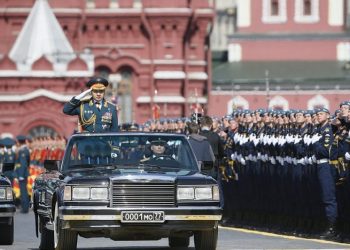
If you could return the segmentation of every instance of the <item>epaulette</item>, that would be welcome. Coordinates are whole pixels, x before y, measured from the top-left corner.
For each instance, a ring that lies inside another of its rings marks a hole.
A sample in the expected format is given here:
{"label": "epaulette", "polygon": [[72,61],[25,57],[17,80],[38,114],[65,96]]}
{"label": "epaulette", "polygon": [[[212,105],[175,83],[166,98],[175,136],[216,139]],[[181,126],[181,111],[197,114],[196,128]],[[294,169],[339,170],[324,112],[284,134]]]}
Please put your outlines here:
{"label": "epaulette", "polygon": [[115,106],[117,105],[109,101],[107,101],[105,102],[114,106]]}

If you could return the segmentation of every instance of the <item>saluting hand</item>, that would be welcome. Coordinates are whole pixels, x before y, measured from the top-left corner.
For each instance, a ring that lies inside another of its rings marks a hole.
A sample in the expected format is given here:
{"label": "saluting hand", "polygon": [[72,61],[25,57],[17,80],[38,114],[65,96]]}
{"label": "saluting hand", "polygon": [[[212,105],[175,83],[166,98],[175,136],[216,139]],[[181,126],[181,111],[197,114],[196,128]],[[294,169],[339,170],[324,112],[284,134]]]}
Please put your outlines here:
{"label": "saluting hand", "polygon": [[92,89],[91,87],[90,89],[89,89],[74,97],[75,99],[80,100],[91,93]]}

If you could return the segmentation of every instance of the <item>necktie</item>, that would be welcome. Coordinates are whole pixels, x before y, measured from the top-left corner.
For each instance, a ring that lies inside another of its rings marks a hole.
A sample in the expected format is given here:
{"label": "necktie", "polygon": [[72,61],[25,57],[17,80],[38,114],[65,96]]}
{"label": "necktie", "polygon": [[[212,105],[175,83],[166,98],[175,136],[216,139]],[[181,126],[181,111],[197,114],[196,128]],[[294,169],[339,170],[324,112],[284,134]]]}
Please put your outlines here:
{"label": "necktie", "polygon": [[96,106],[99,111],[101,108],[101,103],[96,103]]}

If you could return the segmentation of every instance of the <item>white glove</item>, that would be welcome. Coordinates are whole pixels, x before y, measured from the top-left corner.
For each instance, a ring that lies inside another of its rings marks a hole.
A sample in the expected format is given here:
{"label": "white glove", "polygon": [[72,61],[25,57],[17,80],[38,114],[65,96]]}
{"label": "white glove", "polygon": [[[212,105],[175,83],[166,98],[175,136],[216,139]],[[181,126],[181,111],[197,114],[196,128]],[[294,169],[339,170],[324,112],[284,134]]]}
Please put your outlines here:
{"label": "white glove", "polygon": [[317,160],[314,154],[311,158],[312,158],[312,162],[315,163],[317,162]]}
{"label": "white glove", "polygon": [[89,94],[90,94],[90,93],[92,89],[91,88],[74,97],[74,99],[79,100],[80,100]]}
{"label": "white glove", "polygon": [[350,160],[350,156],[349,152],[346,152],[345,155],[346,160]]}
{"label": "white glove", "polygon": [[240,161],[242,165],[246,165],[246,162],[244,158],[242,156]]}
{"label": "white glove", "polygon": [[274,165],[276,164],[276,161],[274,157],[269,157],[270,162]]}

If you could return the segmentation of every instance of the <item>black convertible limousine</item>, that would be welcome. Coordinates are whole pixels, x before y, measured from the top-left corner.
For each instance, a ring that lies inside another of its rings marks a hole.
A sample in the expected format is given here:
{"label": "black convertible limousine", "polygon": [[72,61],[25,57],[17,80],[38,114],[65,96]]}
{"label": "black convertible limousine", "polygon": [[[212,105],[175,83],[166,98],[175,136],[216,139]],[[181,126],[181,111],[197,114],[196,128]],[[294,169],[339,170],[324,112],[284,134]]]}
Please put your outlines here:
{"label": "black convertible limousine", "polygon": [[177,134],[136,133],[80,134],[73,135],[68,142],[63,161],[45,161],[46,171],[36,178],[33,189],[32,202],[36,224],[36,233],[40,238],[40,249],[75,249],[77,245],[77,235],[87,238],[100,237],[108,237],[115,241],[132,240],[158,240],[162,238],[168,238],[170,247],[189,247],[190,236],[194,236],[195,249],[200,250],[211,250],[216,249],[218,233],[218,222],[222,216],[218,186],[214,179],[202,173],[193,152],[185,136]]}

